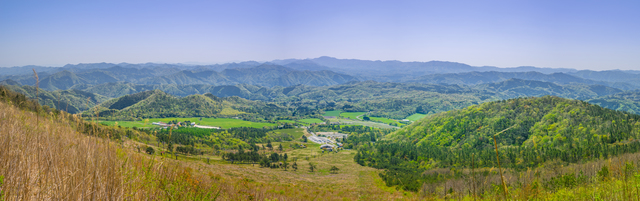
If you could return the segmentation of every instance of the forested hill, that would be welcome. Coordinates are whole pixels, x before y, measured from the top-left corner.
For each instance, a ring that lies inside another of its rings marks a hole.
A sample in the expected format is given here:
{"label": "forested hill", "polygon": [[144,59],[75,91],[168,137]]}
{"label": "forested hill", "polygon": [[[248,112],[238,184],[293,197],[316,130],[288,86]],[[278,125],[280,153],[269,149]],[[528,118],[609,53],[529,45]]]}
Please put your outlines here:
{"label": "forested hill", "polygon": [[245,118],[261,118],[279,116],[287,116],[290,112],[285,108],[274,104],[270,104],[259,101],[252,101],[236,97],[217,97],[210,94],[199,95],[192,95],[184,97],[175,97],[159,90],[153,90],[133,94],[109,100],[84,113],[85,116],[91,115],[95,115],[95,110],[99,111],[98,116],[109,119],[131,120],[133,118],[185,117],[232,117],[241,116]]}
{"label": "forested hill", "polygon": [[[40,89],[37,94],[38,104],[70,113],[79,113],[108,100],[109,98],[101,95],[74,89],[50,91]],[[24,85],[23,86],[13,85],[4,85],[0,83],[2,87],[15,92],[21,93],[26,95],[26,97],[32,98],[36,97],[36,87]]]}
{"label": "forested hill", "polygon": [[628,91],[610,95],[606,96],[599,97],[589,100],[590,103],[597,104],[603,107],[609,108],[621,111],[625,111],[640,114],[640,90],[636,90],[632,91]]}
{"label": "forested hill", "polygon": [[409,141],[420,146],[431,146],[470,149],[490,149],[493,145],[492,136],[502,130],[514,126],[497,137],[500,146],[525,147],[537,146],[559,148],[566,150],[578,147],[586,147],[591,144],[620,142],[625,143],[632,139],[638,139],[640,135],[640,115],[632,114],[603,108],[583,101],[573,100],[550,96],[534,98],[521,98],[492,102],[471,106],[464,109],[440,113],[421,120],[389,136],[392,141]]}
{"label": "forested hill", "polygon": [[626,82],[621,80],[617,82],[596,81],[579,77],[573,75],[562,73],[545,74],[538,72],[498,72],[492,71],[490,72],[471,72],[459,73],[437,74],[433,74],[422,76],[418,78],[405,79],[404,82],[426,83],[439,84],[453,84],[474,85],[499,82],[511,79],[533,80],[536,81],[550,82],[563,85],[568,84],[604,85],[624,90],[629,90],[638,89],[639,86],[637,86],[631,82]]}
{"label": "forested hill", "polygon": [[405,189],[416,190],[424,183],[437,181],[442,178],[437,175],[423,174],[427,170],[438,168],[450,168],[454,169],[475,167],[497,167],[493,136],[497,133],[513,126],[514,127],[496,136],[499,151],[501,167],[517,170],[537,167],[551,162],[563,164],[583,162],[610,157],[626,153],[640,152],[640,115],[607,109],[581,101],[549,96],[534,98],[521,98],[485,103],[468,107],[464,109],[440,113],[422,119],[387,136],[374,144],[359,147],[354,159],[359,164],[387,170],[380,175],[389,186],[400,185]]}

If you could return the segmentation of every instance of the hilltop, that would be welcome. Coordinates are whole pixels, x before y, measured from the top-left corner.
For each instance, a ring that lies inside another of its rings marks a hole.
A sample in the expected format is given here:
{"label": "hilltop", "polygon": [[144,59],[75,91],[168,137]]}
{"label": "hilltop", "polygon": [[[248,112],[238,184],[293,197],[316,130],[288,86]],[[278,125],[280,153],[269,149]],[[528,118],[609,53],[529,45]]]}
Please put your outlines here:
{"label": "hilltop", "polygon": [[[630,139],[639,139],[640,115],[636,115],[607,109],[581,101],[549,96],[535,98],[521,98],[492,102],[471,106],[464,109],[451,111],[438,114],[425,118],[389,136],[390,141],[409,141],[420,146],[430,146],[455,148],[490,149],[493,145],[492,136],[500,131],[513,126],[513,128],[499,135],[498,142],[503,146],[530,148],[535,146],[564,149],[566,152],[573,148],[583,148],[591,145],[603,143],[608,144],[622,142],[626,142]],[[593,136],[596,132],[599,136]]]}
{"label": "hilltop", "polygon": [[[549,96],[542,97],[521,98],[490,102],[471,106],[464,109],[449,111],[429,116],[386,136],[384,140],[378,141],[374,145],[361,147],[354,158],[359,164],[387,170],[381,176],[388,185],[397,185],[405,189],[416,191],[425,183],[434,184],[469,175],[468,170],[465,174],[460,168],[493,168],[497,166],[495,145],[499,151],[501,167],[508,169],[512,175],[519,175],[518,171],[541,169],[535,171],[548,171],[544,167],[559,167],[599,160],[617,156],[627,153],[637,153],[640,149],[640,142],[636,140],[640,137],[640,115],[608,109],[582,101]],[[563,176],[556,172],[544,178],[551,179],[557,176],[577,179],[575,174]],[[446,168],[454,172],[448,173],[436,170]],[[464,187],[455,187],[459,190],[471,190]],[[589,174],[595,174],[593,169],[589,169]],[[512,181],[511,185],[515,185],[516,181]],[[603,167],[599,161],[598,166]]]}
{"label": "hilltop", "polygon": [[[48,91],[40,89],[38,92],[38,102],[42,105],[71,113],[79,113],[108,100],[109,98],[101,95],[75,89]],[[21,86],[15,85],[3,85],[0,83],[3,86],[13,91],[24,94],[28,97],[32,98],[36,98],[36,87],[25,85]]]}
{"label": "hilltop", "polygon": [[599,105],[607,108],[639,114],[640,114],[640,90],[635,90],[633,91],[627,91],[609,95],[600,97],[597,97],[593,99],[587,100],[591,103]]}

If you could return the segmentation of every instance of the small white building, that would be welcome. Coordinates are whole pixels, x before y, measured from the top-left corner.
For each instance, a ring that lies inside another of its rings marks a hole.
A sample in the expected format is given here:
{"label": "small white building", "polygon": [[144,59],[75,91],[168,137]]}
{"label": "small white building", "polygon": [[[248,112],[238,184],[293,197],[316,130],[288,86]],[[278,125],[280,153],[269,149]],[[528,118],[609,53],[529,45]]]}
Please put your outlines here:
{"label": "small white building", "polygon": [[330,144],[323,144],[325,145],[321,145],[320,148],[321,149],[326,149],[324,148],[328,149],[332,149],[334,146]]}

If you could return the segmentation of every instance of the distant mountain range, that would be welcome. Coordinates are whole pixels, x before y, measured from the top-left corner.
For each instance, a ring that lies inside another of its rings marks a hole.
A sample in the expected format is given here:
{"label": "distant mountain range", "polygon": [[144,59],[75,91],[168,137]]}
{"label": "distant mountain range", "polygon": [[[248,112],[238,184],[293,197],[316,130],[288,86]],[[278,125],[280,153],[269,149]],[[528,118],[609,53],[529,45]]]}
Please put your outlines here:
{"label": "distant mountain range", "polygon": [[639,89],[640,85],[636,85],[619,80],[615,82],[605,81],[598,81],[587,79],[564,73],[558,73],[546,74],[538,72],[499,72],[491,71],[489,72],[473,72],[461,73],[435,74],[427,75],[412,79],[403,80],[403,82],[429,83],[452,84],[475,85],[480,84],[500,82],[511,79],[517,79],[550,82],[558,84],[575,84],[602,85],[626,90]]}
{"label": "distant mountain range", "polygon": [[[372,80],[380,82],[404,82],[466,84],[477,84],[500,81],[514,78],[567,83],[568,81],[586,84],[599,84],[624,89],[640,89],[640,71],[626,71],[616,70],[600,71],[580,70],[564,68],[544,68],[525,66],[510,68],[501,68],[489,66],[476,67],[461,63],[440,61],[418,62],[384,61],[375,61],[351,59],[338,59],[324,56],[319,58],[309,59],[299,59],[277,60],[262,63],[253,61],[210,65],[160,64],[153,63],[135,64],[123,63],[115,64],[111,63],[71,64],[59,67],[26,66],[22,67],[0,68],[0,80],[10,79],[25,85],[32,85],[36,82],[31,75],[34,68],[42,77],[53,76],[51,80],[63,83],[57,84],[51,82],[48,89],[67,89],[68,85],[78,83],[96,85],[116,81],[121,81],[139,84],[209,84],[214,85],[247,84],[266,86],[289,86],[300,84],[315,86],[322,86],[340,84],[355,80]],[[460,81],[450,77],[456,73],[463,77],[476,76],[472,81]],[[493,76],[499,74],[494,80],[484,80],[488,76]],[[472,72],[484,72],[489,74],[466,74]],[[549,78],[543,78],[545,74]],[[455,80],[445,80],[450,78]]]}
{"label": "distant mountain range", "polygon": [[[177,97],[161,100],[169,100],[165,105],[184,105],[180,97],[207,94],[217,97],[234,97],[263,103],[275,103],[291,110],[331,110],[354,111],[372,111],[372,115],[400,119],[415,113],[430,114],[462,108],[479,103],[512,98],[550,95],[587,101],[608,108],[640,114],[640,91],[626,91],[601,85],[571,84],[562,85],[550,82],[516,79],[511,79],[500,82],[480,84],[476,86],[437,84],[401,83],[377,82],[373,81],[353,82],[329,86],[311,86],[303,85],[267,87],[243,84],[214,86],[205,84],[183,85],[143,85],[123,82],[102,84],[85,88],[74,88],[66,90],[41,91],[39,97],[41,104],[75,113],[88,109],[86,99],[90,97],[89,108],[101,103],[104,108],[112,110],[122,110],[146,98],[142,94],[153,92]],[[35,87],[25,85],[19,86],[14,82],[2,81],[0,85],[9,85],[10,89],[32,96],[35,96]],[[177,113],[159,113],[155,115],[185,115]],[[139,94],[133,97],[129,94]]]}
{"label": "distant mountain range", "polygon": [[[130,67],[114,66],[106,68],[94,68],[86,69],[82,68],[66,69],[57,72],[51,71],[47,71],[39,74],[41,78],[40,83],[40,87],[47,90],[65,90],[73,87],[78,88],[87,88],[91,85],[98,85],[107,83],[122,82],[127,82],[139,84],[158,85],[174,84],[179,85],[199,84],[220,85],[249,84],[271,87],[274,86],[289,86],[302,84],[312,86],[323,86],[340,84],[352,81],[359,81],[353,76],[347,75],[325,70],[321,71],[301,71],[278,65],[270,64],[261,64],[257,66],[246,68],[233,68],[225,69],[219,72],[202,68],[189,70],[180,70],[176,68],[134,68]],[[0,76],[0,80],[7,80],[25,85],[35,85],[35,80],[32,74],[25,75],[10,75]]]}
{"label": "distant mountain range", "polygon": [[56,95],[72,94],[60,100],[69,102],[74,113],[88,109],[83,100],[91,96],[95,102],[90,107],[109,99],[148,91],[159,90],[170,95],[182,97],[207,93],[217,97],[237,97],[289,105],[294,108],[299,107],[333,109],[348,111],[373,111],[377,115],[398,118],[414,113],[432,113],[460,108],[484,102],[518,97],[550,95],[588,101],[609,108],[640,113],[634,94],[640,87],[640,71],[596,71],[529,67],[501,68],[486,66],[476,67],[460,63],[436,61],[424,62],[374,61],[321,57],[313,59],[302,59],[276,60],[264,63],[252,61],[211,65],[155,64],[101,63],[68,65],[56,67],[26,66],[22,67],[0,68],[0,85],[13,85],[12,89],[28,94],[33,94],[31,87],[35,85],[32,68],[37,71],[40,77],[39,88],[48,90],[37,97],[51,107],[59,107]]}

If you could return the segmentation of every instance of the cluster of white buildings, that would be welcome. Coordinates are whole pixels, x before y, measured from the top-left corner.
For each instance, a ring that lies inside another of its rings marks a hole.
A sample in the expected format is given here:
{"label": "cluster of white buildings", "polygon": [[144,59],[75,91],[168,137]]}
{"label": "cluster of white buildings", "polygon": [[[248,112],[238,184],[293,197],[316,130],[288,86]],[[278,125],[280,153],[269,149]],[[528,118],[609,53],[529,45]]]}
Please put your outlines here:
{"label": "cluster of white buildings", "polygon": [[[198,125],[194,122],[190,122],[192,123],[190,125],[197,128],[212,129],[220,129],[220,127],[206,126]],[[166,129],[167,128],[173,125],[161,122],[152,122],[152,126],[153,125],[161,126]],[[178,122],[175,126],[182,125],[182,122]]]}

